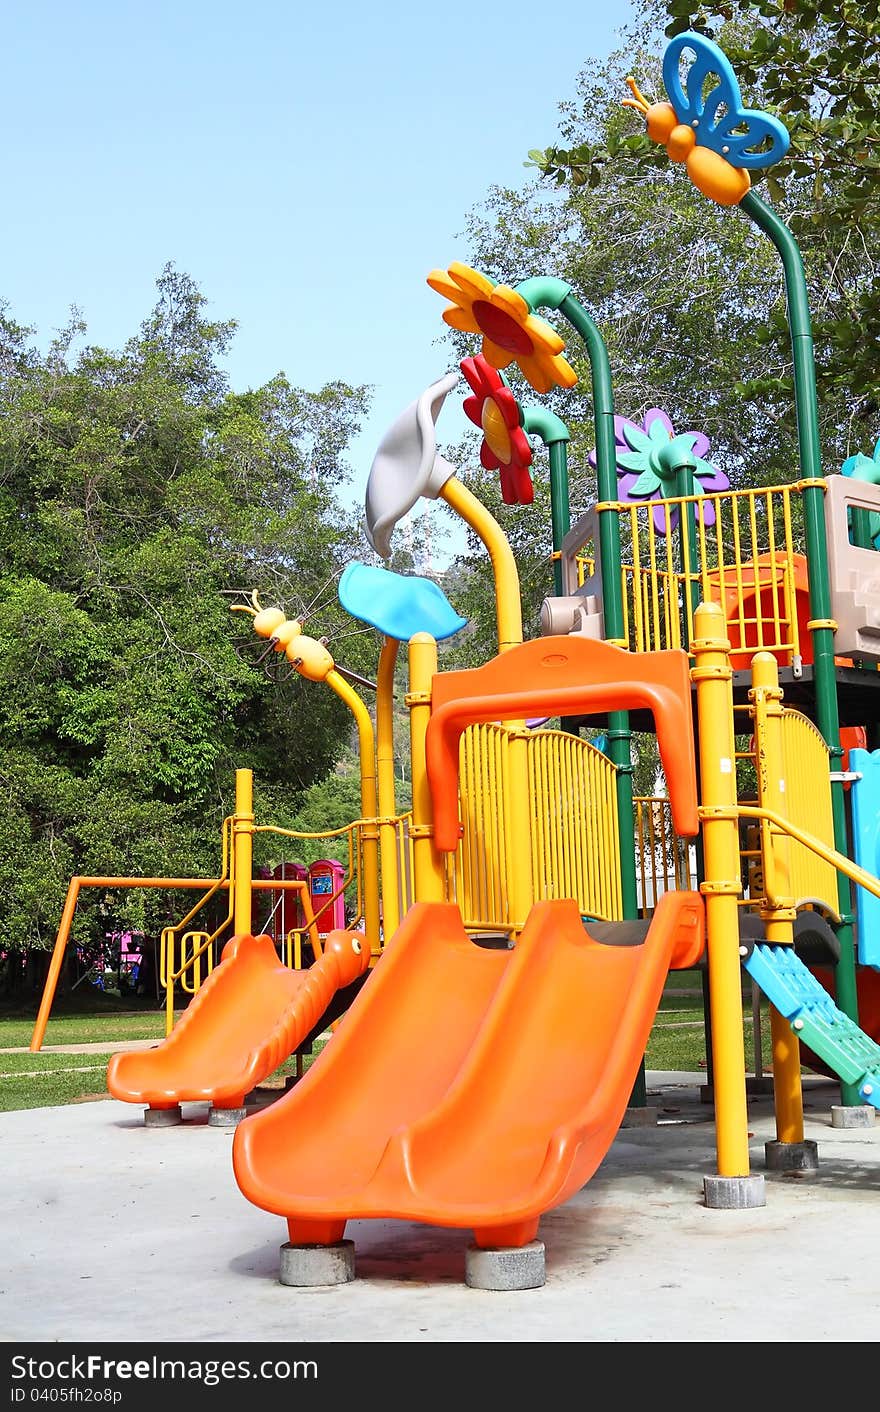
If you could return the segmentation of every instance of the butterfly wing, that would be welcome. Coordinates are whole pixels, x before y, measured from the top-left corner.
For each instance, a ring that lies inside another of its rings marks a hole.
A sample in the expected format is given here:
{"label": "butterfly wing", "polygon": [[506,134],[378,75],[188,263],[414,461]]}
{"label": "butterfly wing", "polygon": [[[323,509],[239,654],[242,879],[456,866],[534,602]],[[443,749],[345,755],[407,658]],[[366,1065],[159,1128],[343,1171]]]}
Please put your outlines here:
{"label": "butterfly wing", "polygon": [[[783,122],[766,113],[743,107],[739,85],[730,63],[719,47],[698,33],[686,32],[671,41],[665,53],[663,63],[663,81],[679,121],[693,127],[697,143],[717,153],[735,167],[742,169],[766,167],[780,160],[788,150],[790,136]],[[682,84],[680,61],[686,51],[693,53],[694,59]],[[705,81],[711,76],[717,77],[717,84],[704,96]]]}
{"label": "butterfly wing", "polygon": [[[680,123],[694,125],[698,141],[702,141],[699,124],[706,110],[703,92],[706,78],[711,74],[717,75],[719,82],[711,96],[714,103],[724,102],[730,112],[740,111],[742,104],[740,89],[732,67],[723,52],[713,43],[701,35],[693,32],[685,32],[673,39],[667,47],[663,58],[662,73],[665,88]],[[686,50],[694,53],[694,61],[688,70],[683,87],[679,61]]]}
{"label": "butterfly wing", "polygon": [[[790,141],[790,134],[782,122],[769,114],[756,110],[744,109],[736,113],[727,113],[718,123],[713,132],[713,141],[707,144],[720,153],[735,167],[743,169],[762,168],[776,163],[786,154]],[[755,150],[769,137],[770,145],[762,150]],[[699,142],[707,139],[698,137]]]}

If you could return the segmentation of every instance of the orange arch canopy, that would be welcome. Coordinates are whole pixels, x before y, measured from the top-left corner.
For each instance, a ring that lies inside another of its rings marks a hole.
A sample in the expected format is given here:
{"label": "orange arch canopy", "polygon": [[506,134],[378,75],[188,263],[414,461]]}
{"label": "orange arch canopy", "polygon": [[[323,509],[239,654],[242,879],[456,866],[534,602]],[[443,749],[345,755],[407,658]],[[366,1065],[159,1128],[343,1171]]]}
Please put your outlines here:
{"label": "orange arch canopy", "polygon": [[460,836],[458,809],[458,756],[460,735],[472,723],[553,715],[570,716],[600,712],[645,708],[652,711],[676,829],[681,836],[695,836],[699,830],[695,751],[688,656],[684,651],[672,649],[639,656],[606,642],[570,635],[536,639],[512,648],[479,668],[435,674],[432,684],[432,713],[426,736],[427,771],[432,795],[436,846],[443,851],[454,851]]}

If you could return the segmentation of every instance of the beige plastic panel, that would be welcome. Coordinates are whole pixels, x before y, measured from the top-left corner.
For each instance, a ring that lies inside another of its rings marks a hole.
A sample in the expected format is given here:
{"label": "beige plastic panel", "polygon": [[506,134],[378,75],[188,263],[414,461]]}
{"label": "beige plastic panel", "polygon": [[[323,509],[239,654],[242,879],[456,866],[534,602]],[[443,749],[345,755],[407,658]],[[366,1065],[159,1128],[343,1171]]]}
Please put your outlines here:
{"label": "beige plastic panel", "polygon": [[598,550],[599,539],[598,526],[598,512],[594,506],[590,506],[575,522],[563,538],[560,553],[563,589],[564,594],[572,595],[578,592],[578,570],[577,559],[582,549],[589,544],[594,544],[593,557],[596,563],[596,570],[590,581],[591,587],[590,592],[597,592],[601,602],[601,581],[599,575]]}
{"label": "beige plastic panel", "polygon": [[831,600],[831,615],[838,624],[834,648],[836,654],[880,660],[880,551],[856,547],[849,540],[848,509],[862,509],[880,514],[880,487],[835,473],[827,478],[824,500]]}
{"label": "beige plastic panel", "polygon": [[[604,640],[604,622],[602,585],[598,562],[598,515],[594,506],[581,515],[565,536],[561,544],[560,556],[563,596],[545,598],[541,611],[541,636],[577,634],[599,640]],[[579,586],[577,557],[587,544],[595,544],[596,571]]]}

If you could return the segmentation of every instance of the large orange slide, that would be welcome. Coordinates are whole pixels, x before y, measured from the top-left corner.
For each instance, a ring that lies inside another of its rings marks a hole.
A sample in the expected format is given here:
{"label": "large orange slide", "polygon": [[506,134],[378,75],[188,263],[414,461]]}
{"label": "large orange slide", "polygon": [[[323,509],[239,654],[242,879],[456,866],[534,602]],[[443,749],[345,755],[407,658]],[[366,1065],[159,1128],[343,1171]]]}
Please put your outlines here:
{"label": "large orange slide", "polygon": [[669,968],[693,967],[704,946],[703,902],[697,893],[675,892],[661,897],[646,937],[637,944],[608,945],[591,937],[573,900],[536,903],[513,951],[486,950],[467,937],[455,904],[423,902],[412,907],[325,1049],[293,1090],[237,1127],[233,1144],[234,1173],[242,1193],[255,1205],[287,1218],[291,1244],[341,1241],[348,1218],[393,1217],[473,1229],[478,1245],[521,1245],[534,1237],[541,1213],[563,1202],[594,1173],[615,1137],[636,1078]]}
{"label": "large orange slide", "polygon": [[[238,1186],[252,1203],[287,1219],[291,1246],[336,1244],[351,1217],[391,1217],[472,1229],[478,1246],[523,1246],[535,1237],[541,1214],[563,1202],[594,1173],[615,1136],[637,1076],[668,970],[694,966],[704,949],[704,908],[698,893],[682,891],[662,895],[646,933],[631,924],[594,924],[591,936],[573,899],[536,902],[512,950],[487,950],[467,935],[456,904],[422,901],[410,909],[329,1043],[298,1085],[266,1111],[246,1118],[234,1134],[233,1165]],[[459,843],[458,770],[460,737],[469,723],[647,707],[653,713],[676,829],[690,837],[698,831],[696,776],[687,654],[670,650],[638,658],[608,643],[570,636],[523,643],[476,669],[435,674],[426,743],[435,847],[449,853]]]}
{"label": "large orange slide", "polygon": [[281,963],[271,936],[235,935],[225,944],[220,963],[197,993],[167,1038],[153,1049],[115,1054],[108,1063],[107,1090],[119,1100],[147,1104],[154,1109],[171,1108],[184,1101],[209,1100],[216,1108],[239,1108],[255,1085],[275,1070],[311,1031],[337,991],[362,976],[370,962],[370,949],[362,935],[341,930],[328,933],[321,955],[307,971],[294,971]]}

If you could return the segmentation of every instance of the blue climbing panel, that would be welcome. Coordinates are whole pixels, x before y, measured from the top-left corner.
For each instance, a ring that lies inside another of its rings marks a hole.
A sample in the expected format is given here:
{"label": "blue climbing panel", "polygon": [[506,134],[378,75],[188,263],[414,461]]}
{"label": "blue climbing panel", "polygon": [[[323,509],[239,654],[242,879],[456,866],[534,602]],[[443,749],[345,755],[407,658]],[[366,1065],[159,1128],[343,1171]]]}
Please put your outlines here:
{"label": "blue climbing panel", "polygon": [[[850,769],[863,777],[853,781],[851,789],[854,863],[876,876],[880,876],[880,752],[854,748],[849,753]],[[855,885],[858,957],[860,964],[880,969],[880,899],[862,886]]]}
{"label": "blue climbing panel", "polygon": [[756,944],[743,965],[769,1000],[789,1023],[797,1036],[848,1084],[857,1086],[860,1099],[880,1109],[880,1047],[837,1007],[830,995],[796,954],[791,945]]}

